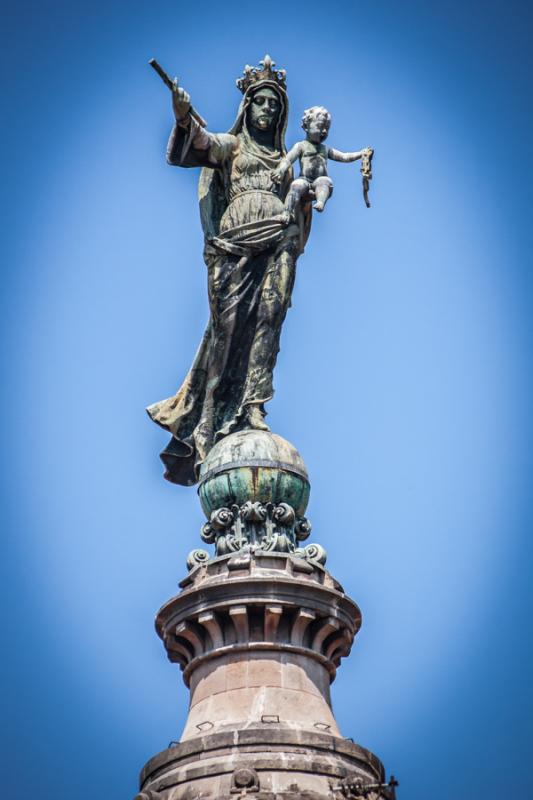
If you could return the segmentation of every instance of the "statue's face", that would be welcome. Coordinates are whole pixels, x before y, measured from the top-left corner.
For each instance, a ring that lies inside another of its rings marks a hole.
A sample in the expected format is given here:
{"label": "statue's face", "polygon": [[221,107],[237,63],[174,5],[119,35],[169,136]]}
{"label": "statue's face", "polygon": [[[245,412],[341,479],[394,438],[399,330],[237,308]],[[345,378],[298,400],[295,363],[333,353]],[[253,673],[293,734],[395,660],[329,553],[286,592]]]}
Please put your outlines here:
{"label": "statue's face", "polygon": [[327,138],[330,124],[327,116],[320,114],[314,114],[307,123],[306,130],[309,140],[318,144],[325,140]]}
{"label": "statue's face", "polygon": [[277,123],[280,112],[280,101],[276,92],[270,88],[263,88],[254,93],[248,109],[248,122],[251,126],[263,131],[272,129]]}

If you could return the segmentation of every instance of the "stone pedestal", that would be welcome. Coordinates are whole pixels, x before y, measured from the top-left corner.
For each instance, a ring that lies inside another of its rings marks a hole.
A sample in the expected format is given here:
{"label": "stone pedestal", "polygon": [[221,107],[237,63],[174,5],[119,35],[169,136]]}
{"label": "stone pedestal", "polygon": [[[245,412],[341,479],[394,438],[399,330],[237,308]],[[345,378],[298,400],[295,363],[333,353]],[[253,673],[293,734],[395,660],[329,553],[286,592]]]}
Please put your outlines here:
{"label": "stone pedestal", "polygon": [[311,530],[304,516],[309,490],[306,468],[296,450],[281,438],[266,432],[250,431],[229,436],[213,449],[203,468],[200,496],[209,519],[202,531],[203,540],[215,545],[217,556],[210,558],[206,551],[194,551],[188,558],[189,574],[180,584],[181,592],[160,608],[155,625],[171,661],[179,664],[190,693],[189,715],[179,744],[152,758],[142,771],[140,800],[212,800],[252,794],[259,799],[307,798],[313,800],[349,797],[393,797],[369,788],[384,783],[383,767],[375,755],[342,737],[331,709],[330,687],[342,658],[348,655],[361,622],[360,610],[325,568],[325,550],[318,545],[299,546]]}

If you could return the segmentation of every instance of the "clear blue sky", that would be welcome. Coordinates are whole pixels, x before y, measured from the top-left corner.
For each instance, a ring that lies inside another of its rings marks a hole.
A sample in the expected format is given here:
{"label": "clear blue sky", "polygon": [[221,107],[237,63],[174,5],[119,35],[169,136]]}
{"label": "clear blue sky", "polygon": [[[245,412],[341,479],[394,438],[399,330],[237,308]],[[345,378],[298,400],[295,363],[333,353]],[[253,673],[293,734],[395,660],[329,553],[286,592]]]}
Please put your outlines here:
{"label": "clear blue sky", "polygon": [[168,92],[146,63],[152,55],[178,76],[213,130],[228,130],[240,99],[234,81],[246,63],[256,63],[267,52],[288,71],[291,114],[287,143],[298,140],[303,108],[324,103],[333,115],[330,144],[340,149],[376,147],[372,210],[364,208],[357,165],[331,165],[336,191],[324,215],[315,221],[285,327],[268,422],[301,450],[311,474],[313,537],[329,549],[329,567],[363,609],[363,629],[333,688],[334,707],[343,733],[376,752],[401,781],[399,800],[462,800],[531,797],[531,496],[531,195],[532,19],[528,4],[502,1],[298,3],[56,2],[3,5],[3,276],[2,307],[4,574],[2,683],[4,699],[2,794],[15,800],[115,800],[133,797],[142,763],[181,734],[188,698],[177,667],[168,663],[152,625],[155,610],[175,592],[203,520],[195,492],[164,483],[157,455],[167,437],[145,417],[144,406],[175,391],[190,364],[208,315],[196,196],[197,172],[169,168],[163,157],[171,120]]}

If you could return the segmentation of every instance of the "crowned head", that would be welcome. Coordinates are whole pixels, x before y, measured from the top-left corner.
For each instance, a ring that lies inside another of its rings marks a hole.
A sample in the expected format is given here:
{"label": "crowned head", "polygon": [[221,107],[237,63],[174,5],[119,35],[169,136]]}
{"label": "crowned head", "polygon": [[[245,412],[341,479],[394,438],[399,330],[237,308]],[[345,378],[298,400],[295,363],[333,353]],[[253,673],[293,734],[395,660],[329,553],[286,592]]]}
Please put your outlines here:
{"label": "crowned head", "polygon": [[262,83],[266,82],[274,85],[285,92],[286,88],[286,71],[283,69],[275,69],[275,63],[267,53],[257,67],[246,65],[243,71],[243,77],[237,78],[236,85],[244,95],[250,88]]}
{"label": "crowned head", "polygon": [[236,83],[243,94],[236,120],[229,132],[234,135],[243,134],[264,146],[271,147],[285,153],[285,131],[287,126],[289,105],[286,89],[286,70],[277,70],[270,56],[266,55],[257,67],[246,66],[243,72],[243,77],[238,79]]}

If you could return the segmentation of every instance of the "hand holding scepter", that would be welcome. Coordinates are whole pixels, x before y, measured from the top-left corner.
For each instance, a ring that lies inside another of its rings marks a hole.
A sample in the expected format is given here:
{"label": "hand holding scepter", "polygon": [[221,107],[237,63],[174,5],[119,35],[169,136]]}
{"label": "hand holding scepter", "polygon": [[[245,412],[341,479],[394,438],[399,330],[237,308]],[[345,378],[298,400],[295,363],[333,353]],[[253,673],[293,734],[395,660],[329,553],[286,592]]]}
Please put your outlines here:
{"label": "hand holding scepter", "polygon": [[155,70],[169,89],[173,94],[173,100],[177,100],[184,107],[188,105],[188,108],[185,112],[184,116],[188,113],[196,120],[201,127],[207,127],[207,123],[204,119],[192,106],[189,101],[189,95],[184,90],[179,88],[177,77],[173,81],[159,64],[156,59],[152,58],[149,62],[150,66]]}

